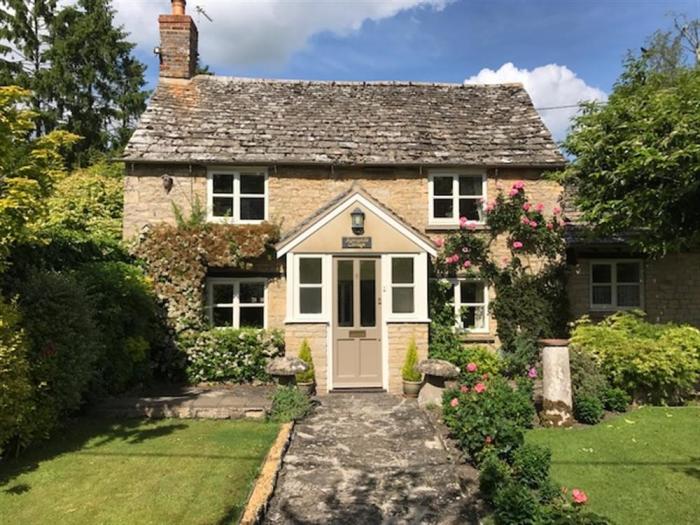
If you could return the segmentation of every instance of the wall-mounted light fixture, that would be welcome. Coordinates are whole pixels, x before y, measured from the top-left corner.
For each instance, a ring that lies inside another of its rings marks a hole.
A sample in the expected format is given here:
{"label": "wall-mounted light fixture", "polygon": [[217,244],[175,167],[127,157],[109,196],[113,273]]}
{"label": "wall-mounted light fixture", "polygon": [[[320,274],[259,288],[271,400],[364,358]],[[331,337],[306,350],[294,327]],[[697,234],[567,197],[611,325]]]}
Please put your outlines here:
{"label": "wall-mounted light fixture", "polygon": [[167,174],[165,174],[161,176],[161,178],[163,187],[166,192],[166,193],[170,193],[174,184],[174,181],[173,177]]}
{"label": "wall-mounted light fixture", "polygon": [[364,232],[365,214],[361,209],[355,208],[351,213],[351,218],[352,230],[354,234],[359,235]]}

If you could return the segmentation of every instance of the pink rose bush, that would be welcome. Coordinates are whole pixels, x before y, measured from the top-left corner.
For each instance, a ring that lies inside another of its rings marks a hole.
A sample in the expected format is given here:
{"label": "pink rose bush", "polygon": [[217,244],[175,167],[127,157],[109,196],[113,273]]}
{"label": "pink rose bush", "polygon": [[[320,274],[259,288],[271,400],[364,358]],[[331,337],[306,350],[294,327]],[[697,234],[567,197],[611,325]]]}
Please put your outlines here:
{"label": "pink rose bush", "polygon": [[478,367],[477,367],[476,363],[472,362],[471,362],[467,364],[466,369],[467,371],[471,373],[476,372]]}
{"label": "pink rose bush", "polygon": [[577,489],[572,489],[571,493],[573,502],[578,505],[583,505],[587,503],[588,499],[587,495],[583,490]]}

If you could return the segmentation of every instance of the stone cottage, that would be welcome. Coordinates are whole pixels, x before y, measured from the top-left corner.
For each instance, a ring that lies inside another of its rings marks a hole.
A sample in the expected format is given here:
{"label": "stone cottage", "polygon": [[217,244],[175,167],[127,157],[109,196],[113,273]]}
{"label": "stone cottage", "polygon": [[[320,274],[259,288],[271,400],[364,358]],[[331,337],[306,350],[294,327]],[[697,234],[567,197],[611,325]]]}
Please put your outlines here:
{"label": "stone cottage", "polygon": [[[124,237],[133,238],[149,223],[174,222],[173,203],[187,212],[197,200],[206,206],[208,221],[232,224],[278,223],[283,235],[276,247],[277,262],[245,271],[212,271],[202,301],[214,326],[284,328],[288,348],[294,352],[305,337],[310,342],[316,367],[318,392],[347,388],[375,388],[397,393],[401,391],[400,367],[409,341],[414,338],[423,357],[428,351],[428,287],[430,260],[438,252],[433,239],[459,227],[460,216],[482,224],[483,202],[495,195],[498,183],[508,188],[515,180],[526,180],[529,196],[550,211],[560,203],[562,190],[556,183],[541,178],[544,172],[562,167],[565,161],[521,84],[479,86],[401,82],[329,82],[268,80],[196,75],[198,29],[185,11],[185,0],[172,0],[172,14],[160,16],[160,82],[125,152]],[[570,254],[573,270],[570,286],[574,313],[603,312],[636,306],[646,307],[654,321],[674,319],[700,324],[700,304],[689,310],[680,305],[678,285],[700,297],[700,277],[691,274],[681,285],[675,277],[700,259],[651,263],[627,253],[623,247],[609,243],[602,246],[572,245]],[[496,325],[489,313],[490,290],[482,281],[454,280],[454,306],[469,341],[494,342]]]}

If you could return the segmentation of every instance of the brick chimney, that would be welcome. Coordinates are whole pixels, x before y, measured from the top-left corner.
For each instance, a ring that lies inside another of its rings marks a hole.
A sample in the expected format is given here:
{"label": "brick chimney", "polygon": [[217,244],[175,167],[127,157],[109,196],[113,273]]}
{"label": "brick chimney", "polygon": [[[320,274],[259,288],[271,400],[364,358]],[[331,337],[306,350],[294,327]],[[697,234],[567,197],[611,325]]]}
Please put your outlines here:
{"label": "brick chimney", "polygon": [[159,54],[160,58],[160,78],[167,78],[188,79],[194,76],[197,64],[198,48],[198,30],[191,17],[185,13],[186,0],[171,0],[172,8],[172,14],[159,16],[159,24],[161,41]]}

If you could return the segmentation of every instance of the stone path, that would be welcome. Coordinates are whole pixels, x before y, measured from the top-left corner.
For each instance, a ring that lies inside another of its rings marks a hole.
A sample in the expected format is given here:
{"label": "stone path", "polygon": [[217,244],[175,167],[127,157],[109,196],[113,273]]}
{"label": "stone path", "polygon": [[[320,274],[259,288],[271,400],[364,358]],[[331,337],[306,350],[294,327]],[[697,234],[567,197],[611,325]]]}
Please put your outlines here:
{"label": "stone path", "polygon": [[271,399],[274,386],[231,385],[208,388],[204,387],[165,387],[145,393],[139,396],[124,396],[106,400],[94,409],[95,415],[119,417],[146,417],[161,418],[166,417],[191,418],[231,419],[247,417],[264,418],[271,406]]}
{"label": "stone path", "polygon": [[321,403],[312,416],[297,424],[266,518],[268,524],[434,524],[472,523],[471,505],[460,488],[455,465],[426,414],[419,410],[415,401],[398,398],[385,394],[332,394],[321,398]]}

